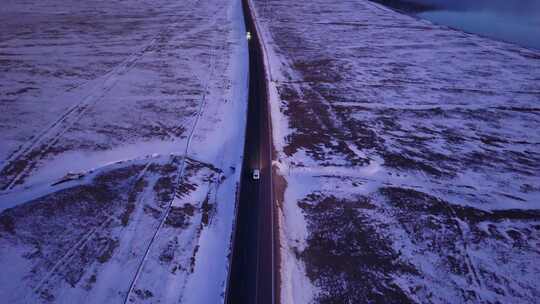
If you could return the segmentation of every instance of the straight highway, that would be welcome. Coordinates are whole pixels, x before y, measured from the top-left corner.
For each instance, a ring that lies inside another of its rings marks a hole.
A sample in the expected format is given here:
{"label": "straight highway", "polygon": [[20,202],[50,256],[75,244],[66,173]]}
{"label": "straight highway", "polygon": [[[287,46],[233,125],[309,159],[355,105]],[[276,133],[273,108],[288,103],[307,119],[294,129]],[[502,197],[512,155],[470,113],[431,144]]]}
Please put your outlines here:
{"label": "straight highway", "polygon": [[[271,159],[271,129],[268,105],[266,76],[261,43],[254,24],[253,15],[249,8],[248,0],[243,0],[243,5],[246,27],[249,37],[249,98],[244,157],[240,194],[238,204],[232,261],[225,302],[231,304],[275,304],[276,282],[274,256],[275,252],[273,226],[274,222]],[[254,180],[252,174],[254,169],[260,169],[260,180]]]}

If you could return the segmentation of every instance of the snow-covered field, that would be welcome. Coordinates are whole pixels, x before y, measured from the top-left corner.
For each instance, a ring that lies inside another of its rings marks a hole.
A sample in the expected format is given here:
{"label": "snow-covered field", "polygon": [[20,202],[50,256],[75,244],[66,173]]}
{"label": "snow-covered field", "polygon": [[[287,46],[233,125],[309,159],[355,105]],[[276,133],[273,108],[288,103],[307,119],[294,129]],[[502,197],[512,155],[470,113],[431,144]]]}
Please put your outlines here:
{"label": "snow-covered field", "polygon": [[74,1],[70,0],[20,1],[6,0],[0,7],[0,301],[6,303],[158,303],[216,303],[222,300],[227,274],[228,258],[236,195],[241,169],[247,99],[247,48],[240,0],[198,0]]}
{"label": "snow-covered field", "polygon": [[266,51],[269,71],[274,143],[277,151],[276,168],[283,178],[276,179],[280,207],[281,273],[281,303],[537,303],[540,298],[540,126],[540,53],[434,25],[399,13],[365,0],[330,1],[252,0]]}

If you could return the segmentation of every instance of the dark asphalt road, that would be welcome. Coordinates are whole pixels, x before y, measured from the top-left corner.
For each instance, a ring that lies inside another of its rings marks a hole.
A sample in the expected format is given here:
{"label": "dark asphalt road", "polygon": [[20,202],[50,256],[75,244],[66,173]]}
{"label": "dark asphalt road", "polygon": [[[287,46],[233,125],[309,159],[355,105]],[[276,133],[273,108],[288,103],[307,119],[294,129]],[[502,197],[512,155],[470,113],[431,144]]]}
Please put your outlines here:
{"label": "dark asphalt road", "polygon": [[[249,99],[244,159],[234,244],[230,276],[227,291],[226,302],[230,304],[266,304],[274,304],[275,282],[273,254],[274,252],[272,191],[271,168],[271,129],[269,120],[266,81],[261,47],[246,0],[242,0],[247,31],[252,32],[252,38],[249,42]],[[253,168],[260,168],[261,172],[260,180],[256,181],[252,180],[252,172]]]}

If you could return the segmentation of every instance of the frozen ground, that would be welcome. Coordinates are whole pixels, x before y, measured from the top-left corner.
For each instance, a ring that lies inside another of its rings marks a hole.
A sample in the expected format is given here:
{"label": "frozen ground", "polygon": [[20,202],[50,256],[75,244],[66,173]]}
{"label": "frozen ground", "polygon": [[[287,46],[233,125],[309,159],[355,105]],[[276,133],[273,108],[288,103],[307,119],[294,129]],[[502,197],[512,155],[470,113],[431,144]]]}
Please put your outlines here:
{"label": "frozen ground", "polygon": [[277,152],[276,168],[283,178],[276,178],[279,193],[282,259],[281,266],[281,303],[536,303],[540,297],[540,76],[540,53],[433,25],[364,0],[328,1],[253,0],[266,49],[269,71],[274,140]]}
{"label": "frozen ground", "polygon": [[3,1],[0,11],[0,247],[0,302],[4,303],[157,303],[217,303],[222,299],[228,264],[229,244],[242,156],[247,98],[247,50],[240,0],[156,1]]}

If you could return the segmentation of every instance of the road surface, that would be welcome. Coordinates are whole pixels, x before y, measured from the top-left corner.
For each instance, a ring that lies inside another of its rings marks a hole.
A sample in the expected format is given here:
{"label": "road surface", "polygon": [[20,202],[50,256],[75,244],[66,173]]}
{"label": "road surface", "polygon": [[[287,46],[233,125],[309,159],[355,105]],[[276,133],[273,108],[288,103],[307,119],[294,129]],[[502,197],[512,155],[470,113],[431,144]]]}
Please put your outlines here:
{"label": "road surface", "polygon": [[[273,304],[275,296],[274,254],[273,219],[271,168],[271,130],[268,113],[267,93],[264,67],[261,47],[246,0],[243,0],[244,14],[246,21],[246,29],[251,35],[249,43],[249,99],[244,160],[237,218],[231,270],[227,292],[226,302],[231,304],[254,303],[262,304],[266,303]],[[259,167],[261,172],[259,181],[252,180],[252,170]]]}

